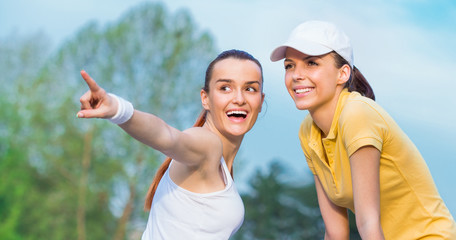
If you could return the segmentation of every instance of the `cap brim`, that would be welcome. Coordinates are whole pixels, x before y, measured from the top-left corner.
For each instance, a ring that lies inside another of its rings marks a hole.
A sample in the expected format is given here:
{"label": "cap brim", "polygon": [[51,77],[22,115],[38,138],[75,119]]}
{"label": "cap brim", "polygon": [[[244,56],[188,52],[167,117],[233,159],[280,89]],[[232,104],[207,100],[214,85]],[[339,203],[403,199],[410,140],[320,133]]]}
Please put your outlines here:
{"label": "cap brim", "polygon": [[270,56],[270,60],[274,62],[282,59],[285,58],[285,53],[288,46],[282,45],[273,50],[273,51]]}
{"label": "cap brim", "polygon": [[325,54],[330,52],[333,51],[332,49],[324,46],[323,45],[312,42],[303,40],[301,40],[297,42],[288,42],[274,49],[270,56],[270,60],[274,62],[282,59],[285,58],[287,48],[293,48],[307,55],[313,56],[317,56]]}

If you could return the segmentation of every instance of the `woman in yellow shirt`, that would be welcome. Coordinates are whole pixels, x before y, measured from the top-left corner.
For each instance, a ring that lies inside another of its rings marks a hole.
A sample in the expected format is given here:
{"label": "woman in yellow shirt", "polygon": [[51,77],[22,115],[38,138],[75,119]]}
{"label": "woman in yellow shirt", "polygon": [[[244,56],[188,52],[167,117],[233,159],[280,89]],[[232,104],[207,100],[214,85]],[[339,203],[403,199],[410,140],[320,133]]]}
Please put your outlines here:
{"label": "woman in yellow shirt", "polygon": [[314,175],[319,204],[326,229],[324,239],[348,239],[349,234],[347,208],[355,213],[359,233],[363,239],[456,239],[456,223],[445,205],[438,192],[425,161],[415,146],[395,122],[375,101],[374,93],[366,79],[353,64],[353,51],[348,37],[333,24],[320,21],[308,21],[297,26],[292,32],[287,42],[274,50],[271,55],[272,62],[284,59],[285,73],[285,85],[297,108],[301,110],[308,110],[309,114],[302,123],[299,135],[308,165]]}

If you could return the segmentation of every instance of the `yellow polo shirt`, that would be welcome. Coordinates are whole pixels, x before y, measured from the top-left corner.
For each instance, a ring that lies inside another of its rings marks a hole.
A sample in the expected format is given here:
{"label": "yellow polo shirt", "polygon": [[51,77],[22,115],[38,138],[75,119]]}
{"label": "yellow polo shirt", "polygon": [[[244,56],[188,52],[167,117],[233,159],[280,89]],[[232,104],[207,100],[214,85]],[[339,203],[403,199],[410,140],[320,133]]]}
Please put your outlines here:
{"label": "yellow polo shirt", "polygon": [[440,196],[435,185],[427,165],[416,147],[390,116],[374,101],[355,92],[349,92],[345,88],[339,98],[329,134],[326,138],[322,138],[320,129],[316,126],[309,114],[303,121],[299,134],[301,145],[312,173],[318,177],[327,195],[334,204],[347,208],[355,212],[353,198],[349,156],[363,146],[373,146],[381,152],[380,163],[380,200],[381,222],[384,233],[386,239],[420,239],[426,237],[433,239],[456,239],[456,223]]}

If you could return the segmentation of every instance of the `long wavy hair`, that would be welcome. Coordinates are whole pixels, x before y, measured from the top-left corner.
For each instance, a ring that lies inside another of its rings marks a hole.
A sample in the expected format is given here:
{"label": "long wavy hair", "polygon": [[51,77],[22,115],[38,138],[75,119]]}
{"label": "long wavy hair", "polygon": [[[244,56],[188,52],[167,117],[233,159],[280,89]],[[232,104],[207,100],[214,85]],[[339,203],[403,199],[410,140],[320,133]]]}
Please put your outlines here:
{"label": "long wavy hair", "polygon": [[[206,70],[204,87],[202,89],[207,93],[209,93],[209,89],[210,81],[212,77],[213,68],[216,63],[225,59],[232,58],[236,59],[253,61],[255,63],[260,67],[261,75],[261,80],[263,83],[263,72],[262,67],[259,61],[247,52],[241,50],[231,49],[233,50],[228,50],[221,53],[209,64],[207,70]],[[150,186],[146,196],[144,208],[148,212],[151,208],[152,202],[159,183],[167,170],[168,169],[172,159],[169,157],[167,157],[158,169]],[[196,121],[193,127],[201,127],[205,124],[207,115],[207,111],[203,109]],[[231,175],[233,178],[233,167],[231,170]]]}
{"label": "long wavy hair", "polygon": [[[356,66],[353,66],[353,69],[351,69],[351,73],[348,81],[346,82],[344,87],[347,88],[349,92],[356,91],[360,93],[362,95],[366,97],[370,98],[375,101],[375,96],[374,92],[372,88],[365,77],[364,76],[359,70]],[[342,57],[334,51],[333,50],[330,54],[332,55],[335,60],[336,66],[337,68],[341,68],[345,64],[349,65],[349,63]]]}

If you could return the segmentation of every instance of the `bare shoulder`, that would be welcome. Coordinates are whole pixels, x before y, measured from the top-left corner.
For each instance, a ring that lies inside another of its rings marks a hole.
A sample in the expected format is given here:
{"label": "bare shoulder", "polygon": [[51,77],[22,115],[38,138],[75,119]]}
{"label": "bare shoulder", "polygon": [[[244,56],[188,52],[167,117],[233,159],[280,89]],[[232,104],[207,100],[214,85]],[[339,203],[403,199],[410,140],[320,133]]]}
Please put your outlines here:
{"label": "bare shoulder", "polygon": [[221,145],[221,141],[219,137],[214,133],[208,129],[203,127],[193,127],[185,130],[182,132],[196,138],[200,139],[202,141],[208,141],[219,142]]}
{"label": "bare shoulder", "polygon": [[187,137],[191,139],[192,142],[197,143],[193,145],[198,149],[194,149],[200,152],[204,152],[210,155],[220,155],[221,157],[223,147],[221,139],[213,132],[206,128],[202,127],[193,127],[187,129],[183,131],[183,134],[187,135]]}
{"label": "bare shoulder", "polygon": [[193,192],[202,193],[208,193],[223,189],[224,185],[219,172],[223,146],[222,141],[217,134],[204,127],[193,127],[183,131],[176,147],[177,149],[176,154],[173,158],[175,161],[170,168],[169,173],[171,178],[176,184],[185,189]]}

